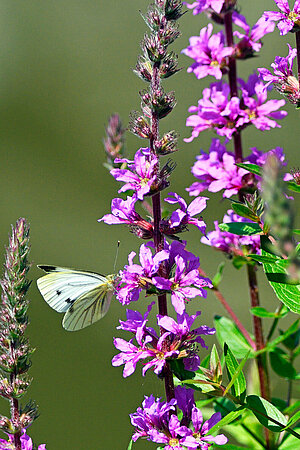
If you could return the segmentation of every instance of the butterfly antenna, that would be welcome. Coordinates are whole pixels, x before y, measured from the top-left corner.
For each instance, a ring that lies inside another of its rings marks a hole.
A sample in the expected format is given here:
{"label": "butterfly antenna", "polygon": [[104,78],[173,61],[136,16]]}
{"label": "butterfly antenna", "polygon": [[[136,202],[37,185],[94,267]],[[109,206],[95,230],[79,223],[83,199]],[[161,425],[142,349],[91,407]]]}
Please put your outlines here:
{"label": "butterfly antenna", "polygon": [[113,268],[113,272],[115,273],[117,261],[119,252],[120,242],[119,240],[117,243],[117,247],[115,259]]}

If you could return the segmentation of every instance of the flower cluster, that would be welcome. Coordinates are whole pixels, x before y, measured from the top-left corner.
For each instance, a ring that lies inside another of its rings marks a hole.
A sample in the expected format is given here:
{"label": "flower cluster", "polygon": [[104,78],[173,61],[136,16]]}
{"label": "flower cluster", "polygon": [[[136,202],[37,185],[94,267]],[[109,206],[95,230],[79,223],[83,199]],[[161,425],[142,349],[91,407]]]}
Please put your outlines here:
{"label": "flower cluster", "polygon": [[[235,160],[234,154],[226,149],[226,145],[221,143],[219,139],[213,139],[208,153],[201,151],[201,154],[196,157],[197,160],[192,168],[192,174],[199,180],[195,182],[187,189],[190,195],[197,196],[205,190],[212,192],[218,192],[223,190],[223,197],[227,198],[237,194],[240,190],[249,191],[253,191],[257,186],[259,177],[251,174],[246,170],[237,166]],[[269,153],[276,154],[282,165],[286,165],[285,156],[281,147],[278,147],[265,153],[255,148],[251,148],[251,154],[243,161],[250,163],[263,166],[267,157]]]}
{"label": "flower cluster", "polygon": [[203,97],[198,101],[198,105],[190,107],[189,110],[193,114],[187,118],[186,125],[192,127],[192,134],[190,138],[185,139],[185,142],[191,142],[204,130],[212,129],[219,135],[231,139],[235,133],[250,125],[254,125],[258,129],[262,131],[281,126],[275,120],[282,119],[287,115],[286,111],[277,111],[285,104],[285,100],[271,100],[267,101],[267,93],[264,88],[264,84],[259,78],[257,74],[251,74],[247,82],[240,80],[240,97],[230,97],[230,89],[228,84],[221,81],[216,83],[212,83],[209,88],[203,89]]}
{"label": "flower cluster", "polygon": [[[122,304],[128,304],[132,301],[137,301],[143,289],[149,295],[155,293],[159,295],[166,292],[171,293],[171,300],[176,312],[180,314],[184,313],[186,300],[197,296],[206,297],[207,293],[204,288],[212,287],[210,280],[200,276],[198,269],[200,265],[199,259],[185,249],[185,244],[178,241],[173,241],[170,246],[166,241],[165,249],[157,253],[153,256],[150,248],[146,244],[141,245],[139,256],[141,266],[132,262],[136,252],[131,252],[128,258],[129,263],[120,274],[120,282],[117,288],[117,297]],[[166,273],[164,277],[158,275],[159,266],[163,261],[165,264]]]}
{"label": "flower cluster", "polygon": [[141,360],[150,359],[143,367],[142,372],[144,376],[150,368],[158,375],[162,372],[167,362],[174,359],[183,359],[185,369],[193,371],[198,369],[200,364],[200,360],[197,350],[197,344],[199,344],[204,348],[208,349],[201,335],[210,335],[215,333],[215,329],[205,325],[195,329],[191,329],[194,321],[202,313],[199,311],[194,315],[189,316],[186,312],[177,315],[177,323],[172,317],[157,315],[157,325],[166,331],[159,337],[154,329],[147,326],[148,318],[151,309],[155,302],[152,302],[144,316],[137,311],[127,310],[127,321],[120,321],[119,329],[133,333],[136,345],[132,338],[129,342],[120,338],[114,338],[114,345],[121,352],[113,358],[112,362],[113,366],[117,366],[124,365],[123,376],[128,377],[135,371],[137,362]]}
{"label": "flower cluster", "polygon": [[[207,450],[214,443],[221,445],[226,444],[227,438],[221,434],[215,437],[209,434],[209,430],[217,423],[221,420],[221,414],[217,413],[213,414],[210,419],[204,422],[201,411],[196,407],[193,401],[186,402],[186,397],[190,395],[180,391],[187,390],[184,388],[177,388],[176,393],[178,400],[174,399],[169,402],[164,402],[159,398],[155,399],[153,395],[146,397],[141,406],[136,412],[130,415],[132,425],[135,427],[135,432],[132,438],[135,442],[138,438],[143,437],[150,441],[164,445],[164,449],[168,450],[193,449],[198,449]],[[183,425],[175,413],[175,406],[176,404],[183,409],[183,417],[191,417],[189,423]],[[182,397],[185,397],[182,403]]]}
{"label": "flower cluster", "polygon": [[[260,235],[246,236],[239,236],[226,231],[221,231],[219,227],[218,221],[214,221],[215,229],[207,234],[207,238],[201,238],[202,243],[213,247],[231,256],[244,256],[248,254],[260,254]],[[237,214],[235,214],[233,210],[228,210],[223,218],[222,223],[241,222],[247,223],[251,223],[251,220],[242,217]]]}

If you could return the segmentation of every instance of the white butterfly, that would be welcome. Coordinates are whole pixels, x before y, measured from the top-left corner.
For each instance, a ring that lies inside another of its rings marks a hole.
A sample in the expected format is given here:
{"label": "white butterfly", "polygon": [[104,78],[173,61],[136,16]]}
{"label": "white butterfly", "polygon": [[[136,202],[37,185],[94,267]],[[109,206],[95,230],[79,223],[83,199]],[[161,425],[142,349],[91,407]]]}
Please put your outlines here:
{"label": "white butterfly", "polygon": [[102,318],[108,311],[112,297],[114,293],[116,280],[117,276],[113,274],[106,277],[98,274],[59,267],[47,265],[39,265],[38,267],[48,273],[37,280],[38,289],[49,306],[58,312],[65,312],[62,324],[65,329],[69,331],[75,331],[87,327]]}

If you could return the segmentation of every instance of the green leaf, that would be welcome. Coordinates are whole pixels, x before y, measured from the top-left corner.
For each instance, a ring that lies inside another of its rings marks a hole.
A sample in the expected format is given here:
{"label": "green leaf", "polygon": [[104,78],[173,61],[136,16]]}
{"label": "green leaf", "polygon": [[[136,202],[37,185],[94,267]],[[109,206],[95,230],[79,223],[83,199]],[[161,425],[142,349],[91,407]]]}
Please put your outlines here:
{"label": "green leaf", "polygon": [[264,307],[254,307],[250,309],[250,311],[253,315],[257,317],[270,318],[274,318],[278,317],[278,314],[275,312],[271,312],[267,311]]}
{"label": "green leaf", "polygon": [[[246,405],[253,413],[261,424],[272,431],[278,432],[282,431],[287,424],[287,419],[276,407],[266,400],[258,396],[254,395],[251,395],[246,397]],[[280,424],[277,424],[270,420],[272,418]]]}
{"label": "green leaf", "polygon": [[300,234],[300,229],[295,229],[294,228],[293,233],[298,234]]}
{"label": "green leaf", "polygon": [[129,444],[127,448],[127,450],[132,450],[133,447],[133,443],[132,439],[131,439]]}
{"label": "green leaf", "polygon": [[286,331],[272,341],[267,344],[266,348],[269,350],[273,349],[275,347],[282,342],[289,336],[298,331],[300,318],[299,320],[298,318]]}
{"label": "green leaf", "polygon": [[240,407],[234,411],[232,411],[225,416],[218,422],[209,430],[209,434],[212,434],[216,432],[221,428],[229,424],[235,420],[239,417],[240,417],[242,413],[245,409],[244,407]]}
{"label": "green leaf", "polygon": [[220,448],[228,450],[246,450],[246,447],[243,447],[231,444],[220,445],[214,444],[212,448]]}
{"label": "green leaf", "polygon": [[[287,275],[286,270],[288,263],[286,260],[280,260],[275,264],[271,264],[267,263],[263,264],[263,267],[268,279],[270,284],[279,300],[283,302],[289,309],[295,313],[300,314],[300,285],[287,284],[280,282],[275,282],[272,276],[278,276],[278,274]],[[262,250],[262,256],[266,255],[265,250]]]}
{"label": "green leaf", "polygon": [[300,420],[300,411],[297,411],[289,420],[287,424],[287,427],[291,427],[289,426],[293,425]]}
{"label": "green leaf", "polygon": [[224,344],[224,350],[225,360],[226,366],[230,375],[231,380],[225,390],[224,395],[228,392],[232,385],[233,385],[236,397],[241,397],[245,393],[246,389],[246,381],[242,371],[243,367],[247,360],[249,356],[251,351],[248,352],[243,359],[239,365],[237,361],[227,344]]}
{"label": "green leaf", "polygon": [[300,407],[300,400],[297,400],[299,401],[295,401],[292,405],[290,405],[283,410],[284,414],[291,415],[294,411],[299,409]]}
{"label": "green leaf", "polygon": [[213,287],[216,289],[217,289],[221,281],[222,281],[224,268],[225,266],[225,262],[221,262],[218,267],[215,275],[212,280]]}
{"label": "green leaf", "polygon": [[262,176],[262,167],[259,166],[254,164],[240,163],[235,164],[239,167],[249,171],[249,172],[259,176]]}
{"label": "green leaf", "polygon": [[223,347],[225,342],[230,348],[236,359],[244,358],[245,356],[252,348],[248,342],[234,323],[234,322],[227,318],[219,316],[215,316],[214,321],[217,336],[220,343]]}
{"label": "green leaf", "polygon": [[249,254],[248,257],[258,262],[265,263],[269,263],[273,264],[280,260],[277,256],[269,254],[262,256],[263,255]]}
{"label": "green leaf", "polygon": [[286,379],[295,379],[297,372],[290,361],[286,358],[290,357],[280,348],[275,346],[275,349],[269,353],[270,360],[271,366],[275,373],[282,377]]}
{"label": "green leaf", "polygon": [[300,190],[300,185],[297,184],[293,181],[287,181],[286,184],[287,184],[287,188],[292,191],[294,192],[298,192],[299,194]]}
{"label": "green leaf", "polygon": [[[299,448],[299,439],[296,437],[292,435],[286,435],[286,439],[284,439],[282,443],[279,447],[280,450],[294,450],[298,448]],[[293,430],[299,433],[300,431],[300,427],[297,427]]]}
{"label": "green leaf", "polygon": [[230,222],[228,223],[223,223],[219,224],[219,227],[221,231],[230,232],[230,233],[242,236],[249,236],[253,235],[262,234],[263,232],[261,228],[257,223],[237,222]]}
{"label": "green leaf", "polygon": [[249,263],[249,259],[243,256],[238,255],[234,255],[232,261],[233,266],[238,270],[246,264]]}
{"label": "green leaf", "polygon": [[236,214],[237,214],[242,217],[252,220],[255,222],[260,222],[260,218],[249,208],[245,205],[240,203],[234,202],[232,204],[232,208]]}

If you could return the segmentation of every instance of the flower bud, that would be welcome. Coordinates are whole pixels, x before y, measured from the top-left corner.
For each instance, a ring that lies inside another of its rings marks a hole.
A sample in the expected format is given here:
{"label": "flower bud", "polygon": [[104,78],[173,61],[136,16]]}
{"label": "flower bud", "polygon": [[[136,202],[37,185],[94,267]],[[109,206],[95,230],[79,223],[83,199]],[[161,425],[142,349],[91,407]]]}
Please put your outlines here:
{"label": "flower bud", "polygon": [[130,116],[130,120],[128,128],[132,133],[141,138],[146,139],[150,139],[151,135],[151,131],[150,126],[148,122],[144,116],[140,115],[139,116],[139,112],[133,111]]}
{"label": "flower bud", "polygon": [[169,52],[165,57],[161,64],[160,69],[160,76],[163,80],[163,78],[167,78],[173,75],[179,71],[178,66],[178,59],[177,55],[173,52]]}
{"label": "flower bud", "polygon": [[166,117],[173,109],[175,107],[176,103],[174,92],[172,92],[165,94],[163,89],[161,88],[151,93],[147,91],[140,92],[141,97],[142,101],[141,105],[143,112],[146,117],[151,117],[154,112],[159,119]]}
{"label": "flower bud", "polygon": [[153,69],[151,64],[149,60],[143,56],[139,56],[136,66],[135,70],[133,70],[136,75],[140,77],[143,81],[150,82],[151,82],[152,77],[153,73]]}

